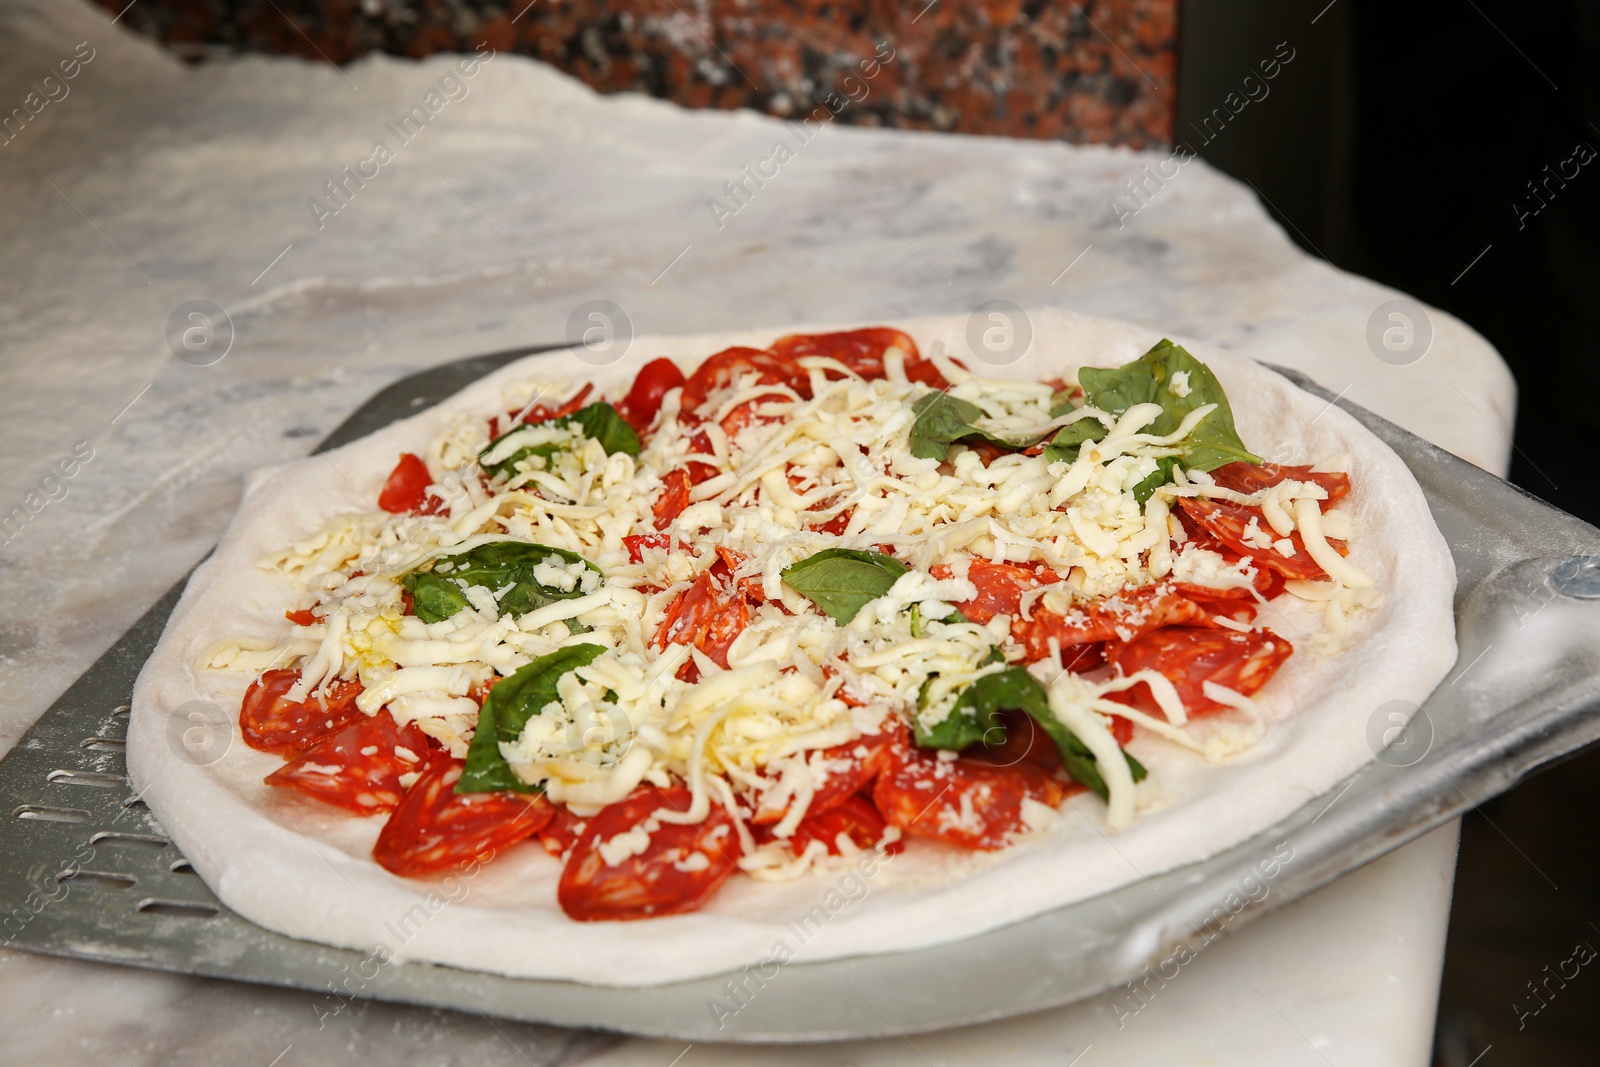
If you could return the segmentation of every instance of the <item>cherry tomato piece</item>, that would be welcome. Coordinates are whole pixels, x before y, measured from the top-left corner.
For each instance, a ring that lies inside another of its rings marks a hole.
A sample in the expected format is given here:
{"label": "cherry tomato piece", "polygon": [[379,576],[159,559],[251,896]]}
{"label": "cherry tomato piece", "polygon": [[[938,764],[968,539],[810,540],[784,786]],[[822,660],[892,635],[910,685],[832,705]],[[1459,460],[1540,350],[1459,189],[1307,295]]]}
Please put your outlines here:
{"label": "cherry tomato piece", "polygon": [[465,868],[475,862],[491,859],[500,851],[535,835],[551,818],[554,808],[543,796],[509,792],[455,793],[465,762],[440,753],[431,757],[418,780],[406,791],[380,833],[373,849],[374,859],[387,870],[400,876],[415,876]]}
{"label": "cherry tomato piece", "polygon": [[291,701],[286,694],[301,679],[299,670],[279,668],[264,672],[248,689],[242,702],[239,721],[242,737],[246,744],[258,750],[288,756],[308,748],[363,716],[354,700],[363,690],[358,682],[335,681],[322,695],[312,694],[298,701]]}
{"label": "cherry tomato piece", "polygon": [[[569,856],[558,885],[558,901],[568,917],[578,921],[634,920],[695,910],[707,901],[734,872],[742,848],[730,817],[714,802],[704,820],[694,824],[665,823],[653,817],[658,811],[688,812],[693,797],[688,788],[642,786],[623,800],[604,808],[590,820]],[[649,836],[636,849],[633,842],[611,854],[619,837],[637,829]]]}
{"label": "cherry tomato piece", "polygon": [[672,389],[683,386],[686,380],[682,372],[671,359],[663,357],[649,361],[641,368],[628,393],[617,406],[616,410],[637,434],[643,436],[655,421],[665,394]]}
{"label": "cherry tomato piece", "polygon": [[423,459],[411,453],[402,453],[378,497],[379,509],[395,514],[408,513],[422,515],[438,514],[443,508],[443,502],[427,492],[434,481]]}

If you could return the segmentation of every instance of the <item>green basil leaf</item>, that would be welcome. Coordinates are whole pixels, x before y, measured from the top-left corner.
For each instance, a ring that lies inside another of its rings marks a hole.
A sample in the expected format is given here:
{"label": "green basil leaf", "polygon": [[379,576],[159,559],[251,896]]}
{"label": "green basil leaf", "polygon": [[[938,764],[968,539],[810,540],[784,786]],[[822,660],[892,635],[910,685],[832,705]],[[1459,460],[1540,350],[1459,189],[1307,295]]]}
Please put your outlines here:
{"label": "green basil leaf", "polygon": [[[1027,713],[1052,739],[1070,776],[1105,800],[1109,800],[1109,791],[1099,771],[1094,753],[1050,710],[1046,690],[1025,668],[1018,666],[978,678],[965,689],[945,720],[928,729],[913,721],[916,743],[922,747],[959,748],[984,740],[988,731],[1003,727],[998,714],[1003,710],[1017,710]],[[1136,759],[1124,751],[1134,782],[1147,777],[1147,771]],[[947,744],[946,741],[962,741],[962,744]]]}
{"label": "green basil leaf", "polygon": [[559,699],[555,683],[572,669],[587,665],[606,650],[602,645],[580,644],[565,647],[531,662],[496,684],[485,698],[474,735],[470,743],[462,774],[454,792],[465,793],[507,790],[526,793],[543,793],[543,786],[524,783],[512,770],[500,751],[500,743],[513,743],[519,738],[528,721],[550,703]]}
{"label": "green basil leaf", "polygon": [[918,458],[944,460],[951,443],[981,441],[1011,451],[1026,449],[1044,438],[1038,436],[1026,438],[1008,439],[981,430],[974,424],[987,417],[981,407],[943,392],[931,392],[913,402],[914,419],[909,431],[909,448]]}
{"label": "green basil leaf", "polygon": [[461,591],[463,585],[484,587],[496,593],[510,585],[511,591],[498,598],[500,612],[518,617],[554,602],[584,595],[579,585],[568,591],[542,584],[532,573],[537,566],[552,559],[568,564],[580,563],[597,574],[602,574],[599,567],[577,554],[563,549],[517,541],[488,542],[463,554],[442,557],[434,562],[431,570],[410,572],[401,578],[401,585],[413,594],[413,613],[425,623],[435,623],[451,617],[470,603]]}
{"label": "green basil leaf", "polygon": [[637,457],[641,450],[641,443],[636,433],[611,404],[604,402],[598,402],[586,406],[573,414],[554,421],[564,425],[569,424],[579,426],[585,436],[598,441],[608,454],[623,453]]}
{"label": "green basil leaf", "polygon": [[898,578],[910,569],[907,565],[884,553],[836,548],[823,550],[791,565],[782,574],[783,581],[795,590],[810,599],[825,613],[841,624],[848,624],[866,604],[886,594]]}
{"label": "green basil leaf", "polygon": [[1048,463],[1063,461],[1070,463],[1076,461],[1080,447],[1084,443],[1102,439],[1108,432],[1107,428],[1095,418],[1086,417],[1064,427],[1057,433],[1052,441],[1045,449],[1043,455]]}
{"label": "green basil leaf", "polygon": [[[576,428],[583,436],[599,441],[608,454],[620,452],[636,457],[641,451],[641,443],[636,433],[610,404],[597,401],[569,415],[531,425],[555,428]],[[525,447],[493,465],[483,459],[508,437],[530,427],[518,424],[492,441],[479,454],[480,465],[492,476],[511,476],[518,473],[517,463],[534,456],[543,456],[547,461],[564,448],[559,443],[549,443]]]}
{"label": "green basil leaf", "polygon": [[[1081,367],[1078,377],[1085,392],[1084,403],[1118,417],[1140,402],[1160,404],[1162,412],[1145,431],[1164,436],[1175,431],[1190,412],[1213,402],[1217,407],[1199,423],[1179,446],[1182,455],[1173,462],[1162,461],[1162,469],[1136,486],[1135,495],[1142,502],[1161,485],[1171,480],[1172,469],[1180,463],[1186,469],[1209,471],[1230,462],[1242,461],[1259,464],[1262,460],[1245,448],[1235,429],[1231,407],[1222,386],[1210,370],[1181,347],[1164,339],[1138,359],[1115,369]],[[1101,439],[1107,430],[1096,420],[1084,419],[1063,428],[1044,452],[1049,461],[1074,461],[1083,442]],[[1187,374],[1188,392],[1180,397],[1170,389],[1175,374]]]}
{"label": "green basil leaf", "polygon": [[444,620],[469,606],[469,602],[459,586],[448,579],[431,571],[418,571],[402,576],[401,586],[411,593],[413,598],[413,614],[425,623],[432,623]]}

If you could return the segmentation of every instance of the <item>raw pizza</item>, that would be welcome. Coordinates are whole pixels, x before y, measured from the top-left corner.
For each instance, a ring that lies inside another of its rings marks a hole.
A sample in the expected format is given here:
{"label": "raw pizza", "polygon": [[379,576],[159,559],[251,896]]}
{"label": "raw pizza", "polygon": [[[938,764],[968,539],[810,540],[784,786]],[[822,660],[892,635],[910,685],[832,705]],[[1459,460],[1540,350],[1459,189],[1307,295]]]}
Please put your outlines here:
{"label": "raw pizza", "polygon": [[[258,481],[217,556],[198,573],[139,686],[131,764],[159,817],[225,902],[284,932],[501,972],[634,985],[726,969],[771,954],[777,928],[852,871],[870,873],[873,893],[832,909],[804,946],[809,958],[905,948],[966,935],[1207,854],[1270,823],[1362,762],[1367,715],[1388,699],[1420,700],[1451,662],[1450,562],[1418,492],[1393,455],[1349,420],[1255,366],[1092,320],[1047,312],[1036,327],[1041,353],[1002,372],[972,357],[949,322],[663,344],[639,364],[596,372],[570,355],[518,363],[428,414]],[[243,743],[206,767],[155,745],[155,720],[193,698],[215,699]],[[400,937],[374,920],[445,886],[469,889]]]}

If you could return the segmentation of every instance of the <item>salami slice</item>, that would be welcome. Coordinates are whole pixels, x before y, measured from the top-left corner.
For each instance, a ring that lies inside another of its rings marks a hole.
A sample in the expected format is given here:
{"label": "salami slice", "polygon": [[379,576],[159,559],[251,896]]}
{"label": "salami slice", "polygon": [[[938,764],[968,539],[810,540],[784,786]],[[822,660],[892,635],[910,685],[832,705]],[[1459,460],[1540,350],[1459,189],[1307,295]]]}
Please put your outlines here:
{"label": "salami slice", "polygon": [[1309,466],[1300,466],[1265,464],[1256,465],[1241,461],[1236,461],[1210,471],[1212,479],[1220,486],[1242,493],[1251,494],[1289,480],[1315,482],[1329,494],[1324,506],[1331,506],[1349,493],[1351,486],[1349,475],[1344,473],[1315,471]]}
{"label": "salami slice", "polygon": [[1031,799],[1054,809],[1065,797],[1064,791],[1041,766],[1026,759],[1007,766],[965,756],[950,761],[918,750],[878,777],[872,796],[874,804],[888,824],[912,834],[980,850],[994,850],[1004,847],[1018,834],[1028,829],[1023,817],[1023,800]]}
{"label": "salami slice", "polygon": [[802,397],[810,397],[809,376],[793,359],[767,350],[736,346],[711,355],[688,377],[681,394],[681,409],[692,412],[699,408],[711,394],[732,384],[744,374],[756,374],[760,383],[786,386]]}
{"label": "salami slice", "polygon": [[1166,586],[1154,585],[1126,591],[1111,599],[1083,604],[1067,615],[1035,607],[1029,619],[1015,618],[1012,624],[1012,636],[1025,648],[1025,661],[1030,663],[1049,658],[1052,639],[1063,651],[1063,659],[1071,659],[1070,647],[1102,642],[1126,640],[1140,633],[1168,626],[1205,624],[1210,617],[1204,608]]}
{"label": "salami slice", "polygon": [[577,921],[631,920],[695,910],[734,873],[740,852],[739,840],[729,815],[714,803],[702,823],[686,824],[662,822],[653,816],[661,809],[687,813],[692,797],[688,788],[643,786],[621,801],[602,809],[588,824],[567,861],[558,886],[558,900],[565,914]]}
{"label": "salami slice", "polygon": [[666,529],[689,504],[691,485],[690,475],[687,470],[680,468],[668,472],[663,478],[664,488],[653,506],[654,525],[658,531]]}
{"label": "salami slice", "polygon": [[[842,834],[858,849],[871,850],[882,842],[887,829],[885,820],[866,798],[852,794],[825,811],[808,813],[797,826],[790,840],[795,856],[803,855],[812,840],[821,842],[831,855],[843,855],[839,839]],[[884,851],[891,854],[904,851],[903,841],[897,840],[884,845]]]}
{"label": "salami slice", "polygon": [[1183,514],[1197,524],[1207,533],[1241,556],[1250,558],[1257,566],[1273,570],[1287,579],[1322,580],[1328,576],[1308,554],[1298,532],[1291,532],[1290,538],[1294,551],[1292,555],[1284,555],[1271,546],[1258,547],[1245,539],[1252,520],[1267,536],[1277,540],[1260,509],[1225,501],[1196,498],[1183,498],[1179,504]]}
{"label": "salami slice", "polygon": [[242,702],[239,721],[242,737],[246,744],[258,750],[288,756],[304,750],[363,716],[355,704],[355,699],[363,690],[358,682],[335,681],[328,691],[320,695],[313,694],[299,701],[291,701],[286,694],[300,679],[300,671],[292,669],[273,669],[265,672],[249,687]]}
{"label": "salami slice", "polygon": [[464,868],[475,862],[486,862],[503,850],[536,834],[552,817],[553,807],[543,796],[509,792],[455,793],[455,786],[461,776],[464,761],[438,753],[429,760],[419,779],[407,790],[380,833],[373,851],[374,859],[387,870],[400,876],[414,876]]}
{"label": "salami slice", "polygon": [[400,783],[401,774],[422,770],[422,761],[428,757],[429,740],[413,723],[398,728],[386,709],[380,709],[374,716],[362,716],[298,755],[265,779],[268,784],[293,788],[307,795],[364,815],[390,811],[399,803],[405,788]]}
{"label": "salami slice", "polygon": [[[1259,691],[1294,651],[1290,642],[1264,629],[1245,633],[1222,629],[1173,627],[1144,634],[1132,641],[1110,648],[1109,659],[1126,676],[1145,668],[1156,671],[1172,682],[1190,718],[1216,711],[1226,706],[1206,696],[1203,685],[1208,681],[1247,696]],[[1162,714],[1147,685],[1142,684],[1110,697],[1161,718]]]}
{"label": "salami slice", "polygon": [[[909,746],[909,732],[903,723],[895,721],[880,733],[865,735],[853,741],[817,752],[808,759],[809,763],[822,769],[823,777],[814,787],[814,792],[806,811],[806,818],[824,813],[843,803],[850,797],[867,789],[880,773],[901,759]],[[770,793],[763,797],[750,821],[757,825],[778,823],[788,811],[790,797],[772,798]]]}

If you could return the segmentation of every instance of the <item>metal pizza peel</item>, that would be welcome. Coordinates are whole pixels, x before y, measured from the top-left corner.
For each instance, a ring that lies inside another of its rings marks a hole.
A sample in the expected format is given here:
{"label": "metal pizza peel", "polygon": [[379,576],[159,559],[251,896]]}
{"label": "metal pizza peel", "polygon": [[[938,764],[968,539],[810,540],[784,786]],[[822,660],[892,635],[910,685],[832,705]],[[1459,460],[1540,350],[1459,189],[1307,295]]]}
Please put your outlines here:
{"label": "metal pizza peel", "polygon": [[[1213,857],[975,937],[916,951],[816,962],[794,962],[654,987],[618,988],[514,978],[415,962],[374,964],[372,954],[298,940],[257,927],[218,902],[129,787],[122,752],[132,687],[183,587],[175,585],[59,698],[0,763],[0,940],[12,947],[50,955],[474,1012],[528,1021],[703,1041],[789,1042],[889,1036],[965,1025],[1067,1004],[1128,981],[1179,946],[1238,930],[1506,790],[1535,770],[1600,740],[1600,531],[1319,387],[1298,372],[1280,371],[1302,388],[1342,407],[1398,453],[1421,485],[1457,566],[1458,664],[1418,711],[1376,708],[1368,735],[1377,756],[1361,770],[1267,830]],[[510,361],[563,345],[479,356],[414,374],[376,394],[318,447],[330,450],[436,403]],[[1270,871],[1271,893],[1240,894]],[[1282,862],[1285,841],[1292,842],[1293,863]],[[870,1004],[855,989],[873,989]]]}

